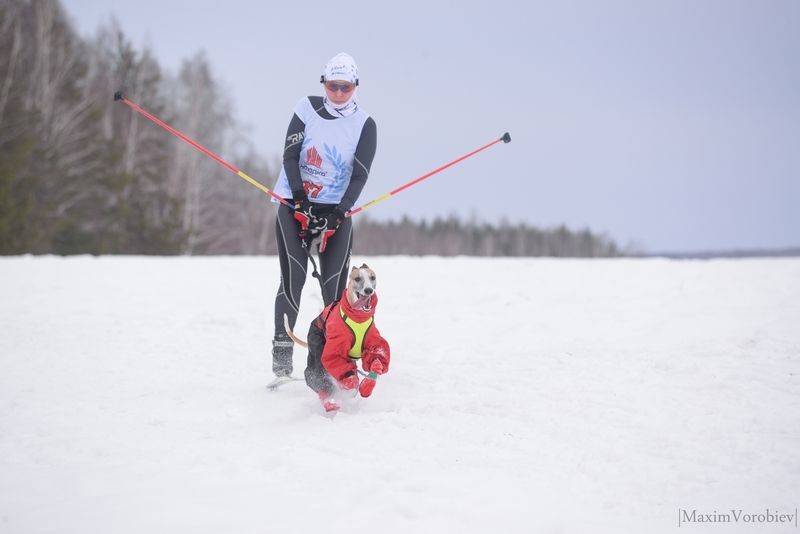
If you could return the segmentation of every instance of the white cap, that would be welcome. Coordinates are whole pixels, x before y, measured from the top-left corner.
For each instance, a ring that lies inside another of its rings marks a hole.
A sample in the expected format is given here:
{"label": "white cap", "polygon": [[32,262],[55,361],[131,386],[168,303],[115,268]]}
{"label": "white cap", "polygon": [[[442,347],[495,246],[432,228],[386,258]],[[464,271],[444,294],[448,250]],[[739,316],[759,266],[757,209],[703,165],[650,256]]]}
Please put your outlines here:
{"label": "white cap", "polygon": [[348,54],[343,52],[336,55],[328,61],[324,68],[321,80],[322,82],[329,81],[344,81],[358,85],[358,69],[354,59]]}

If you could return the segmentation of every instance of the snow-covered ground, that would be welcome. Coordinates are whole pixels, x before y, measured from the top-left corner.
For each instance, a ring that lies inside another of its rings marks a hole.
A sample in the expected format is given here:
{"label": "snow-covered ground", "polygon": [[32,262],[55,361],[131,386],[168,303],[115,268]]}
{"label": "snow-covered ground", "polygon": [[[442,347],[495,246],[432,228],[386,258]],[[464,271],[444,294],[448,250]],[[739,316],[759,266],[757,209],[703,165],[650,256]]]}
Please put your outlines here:
{"label": "snow-covered ground", "polygon": [[[21,257],[0,259],[0,532],[158,533],[549,532],[671,532],[678,529],[679,510],[795,513],[800,494],[800,259],[701,261],[504,259],[353,257],[353,265],[365,260],[378,272],[380,301],[375,320],[394,350],[391,372],[380,379],[372,399],[356,399],[332,420],[323,416],[316,397],[300,381],[268,393],[272,305],[279,278],[276,258]],[[681,532],[789,532],[796,525],[683,524]],[[322,306],[315,280],[308,278],[300,324],[306,325]],[[295,375],[302,375],[305,353],[295,351]]]}

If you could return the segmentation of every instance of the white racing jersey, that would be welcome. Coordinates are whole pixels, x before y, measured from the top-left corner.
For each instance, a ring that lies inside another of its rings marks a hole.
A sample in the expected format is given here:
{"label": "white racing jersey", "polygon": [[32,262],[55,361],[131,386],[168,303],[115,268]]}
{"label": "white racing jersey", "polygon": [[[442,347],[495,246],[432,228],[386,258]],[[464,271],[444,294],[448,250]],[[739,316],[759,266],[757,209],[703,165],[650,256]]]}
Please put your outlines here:
{"label": "white racing jersey", "polygon": [[[294,113],[305,124],[304,131],[297,134],[298,138],[293,142],[302,142],[299,161],[299,169],[305,191],[310,201],[325,204],[339,204],[350,182],[355,162],[355,154],[364,125],[370,116],[360,108],[350,116],[333,119],[325,119],[319,115],[308,98],[302,98],[296,106]],[[292,198],[293,194],[283,165],[274,192],[282,198]]]}

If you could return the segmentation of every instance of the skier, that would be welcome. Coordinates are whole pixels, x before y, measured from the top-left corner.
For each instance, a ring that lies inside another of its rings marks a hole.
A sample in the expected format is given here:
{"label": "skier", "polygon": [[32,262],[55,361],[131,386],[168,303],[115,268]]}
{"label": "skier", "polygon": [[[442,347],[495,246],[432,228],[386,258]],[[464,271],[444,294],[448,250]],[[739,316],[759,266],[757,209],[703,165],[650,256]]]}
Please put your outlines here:
{"label": "skier", "polygon": [[347,282],[352,240],[352,222],[345,215],[355,204],[367,180],[376,150],[377,135],[375,121],[355,102],[359,75],[354,58],[342,52],[329,60],[320,79],[326,96],[303,97],[295,107],[287,132],[283,157],[283,166],[274,191],[293,205],[293,209],[282,204],[278,207],[276,232],[281,278],[274,307],[273,371],[277,377],[289,377],[293,370],[293,343],[285,331],[283,316],[287,315],[290,327],[295,328],[312,243],[318,243],[323,303],[327,306],[341,295]]}

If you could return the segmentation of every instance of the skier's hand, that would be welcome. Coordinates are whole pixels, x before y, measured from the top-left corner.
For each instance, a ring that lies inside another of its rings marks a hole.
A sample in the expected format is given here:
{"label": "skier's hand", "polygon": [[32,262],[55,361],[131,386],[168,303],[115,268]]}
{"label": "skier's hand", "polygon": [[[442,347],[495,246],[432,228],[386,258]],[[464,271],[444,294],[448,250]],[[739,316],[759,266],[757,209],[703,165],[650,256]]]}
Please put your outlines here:
{"label": "skier's hand", "polygon": [[294,212],[293,216],[299,225],[299,230],[298,235],[301,239],[305,239],[309,234],[309,225],[312,220],[311,207],[311,203],[306,196],[294,197]]}
{"label": "skier's hand", "polygon": [[353,374],[346,377],[342,379],[339,383],[341,388],[345,390],[353,390],[358,387],[359,383],[358,375],[354,372]]}
{"label": "skier's hand", "polygon": [[324,253],[327,246],[328,241],[334,234],[345,218],[344,212],[337,207],[324,218],[325,223],[325,227],[322,232],[322,240],[320,244],[320,253]]}
{"label": "skier's hand", "polygon": [[335,231],[340,225],[344,219],[345,215],[343,211],[337,206],[325,217],[326,223],[326,229]]}

